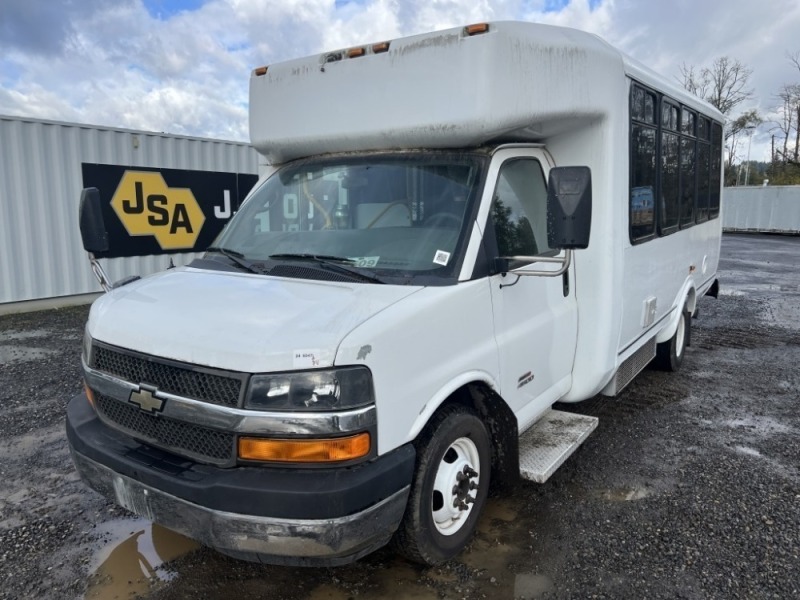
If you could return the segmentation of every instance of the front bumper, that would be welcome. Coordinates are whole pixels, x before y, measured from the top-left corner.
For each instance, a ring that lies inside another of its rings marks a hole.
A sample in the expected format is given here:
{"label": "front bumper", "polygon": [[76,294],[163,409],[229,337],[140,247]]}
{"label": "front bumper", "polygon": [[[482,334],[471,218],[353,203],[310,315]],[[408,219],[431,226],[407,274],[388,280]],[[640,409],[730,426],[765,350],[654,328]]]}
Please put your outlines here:
{"label": "front bumper", "polygon": [[401,521],[408,497],[415,458],[413,446],[407,445],[367,463],[348,468],[298,469],[259,467],[241,467],[225,469],[195,463],[143,445],[102,424],[84,396],[80,395],[70,402],[67,409],[67,435],[76,470],[89,486],[132,512],[235,557],[276,564],[311,565],[334,565],[352,562],[387,543]]}

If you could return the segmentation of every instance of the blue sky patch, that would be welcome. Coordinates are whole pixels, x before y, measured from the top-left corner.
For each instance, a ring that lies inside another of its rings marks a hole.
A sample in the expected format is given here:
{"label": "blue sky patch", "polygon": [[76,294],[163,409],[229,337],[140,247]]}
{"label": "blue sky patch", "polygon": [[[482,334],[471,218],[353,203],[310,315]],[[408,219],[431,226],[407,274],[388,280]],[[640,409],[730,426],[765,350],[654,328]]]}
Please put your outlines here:
{"label": "blue sky patch", "polygon": [[[557,12],[561,10],[570,3],[570,0],[546,0],[544,7],[544,12]],[[588,3],[591,10],[596,9],[601,3],[602,5],[603,0],[589,0]]]}
{"label": "blue sky patch", "polygon": [[143,4],[153,18],[165,21],[176,14],[183,11],[192,11],[201,7],[205,2],[205,0],[143,0]]}

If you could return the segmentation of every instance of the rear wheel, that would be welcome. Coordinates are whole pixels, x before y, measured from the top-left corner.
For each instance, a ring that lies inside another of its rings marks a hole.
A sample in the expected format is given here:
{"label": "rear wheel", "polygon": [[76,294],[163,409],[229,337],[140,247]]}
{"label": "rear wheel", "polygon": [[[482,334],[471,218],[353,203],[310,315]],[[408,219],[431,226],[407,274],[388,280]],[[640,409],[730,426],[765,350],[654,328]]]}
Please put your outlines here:
{"label": "rear wheel", "polygon": [[656,357],[654,361],[655,365],[661,370],[674,372],[679,369],[684,357],[690,334],[691,320],[690,313],[684,309],[681,314],[676,331],[672,338],[668,341],[657,345]]}
{"label": "rear wheel", "polygon": [[428,565],[438,564],[456,556],[472,538],[481,512],[486,502],[490,477],[490,449],[488,432],[483,422],[471,409],[457,404],[444,408],[435,415],[420,436],[417,444],[417,468],[404,518],[395,537],[395,546],[399,553],[416,562]]}

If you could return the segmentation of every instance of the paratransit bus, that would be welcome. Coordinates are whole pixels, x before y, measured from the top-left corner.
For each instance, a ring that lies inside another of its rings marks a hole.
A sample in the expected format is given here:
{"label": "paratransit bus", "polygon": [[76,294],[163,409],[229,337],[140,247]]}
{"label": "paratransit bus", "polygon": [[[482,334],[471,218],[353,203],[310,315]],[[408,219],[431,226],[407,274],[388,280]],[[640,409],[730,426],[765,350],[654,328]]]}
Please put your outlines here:
{"label": "paratransit bus", "polygon": [[232,556],[265,562],[310,565],[348,563],[392,541],[399,552],[421,563],[436,564],[457,555],[471,539],[491,484],[526,479],[543,483],[596,427],[597,419],[552,407],[618,393],[651,361],[668,370],[679,369],[700,295],[716,295],[721,232],[720,199],[723,115],[592,34],[530,23],[490,22],[362,45],[257,68],[250,79],[250,130],[253,144],[269,165],[250,195],[205,255],[192,264],[115,286],[105,279],[100,259],[108,255],[102,199],[96,189],[83,190],[81,221],[85,247],[108,292],[93,304],[87,325],[82,360],[87,391],[68,404],[67,431],[77,470],[88,484],[126,508]]}

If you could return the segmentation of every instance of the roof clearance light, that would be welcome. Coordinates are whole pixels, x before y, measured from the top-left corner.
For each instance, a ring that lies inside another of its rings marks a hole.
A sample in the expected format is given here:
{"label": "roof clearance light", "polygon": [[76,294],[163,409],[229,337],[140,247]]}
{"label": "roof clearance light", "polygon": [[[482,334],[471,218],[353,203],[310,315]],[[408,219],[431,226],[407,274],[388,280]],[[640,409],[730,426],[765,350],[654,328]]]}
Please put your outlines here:
{"label": "roof clearance light", "polygon": [[376,54],[379,53],[387,52],[390,46],[390,42],[379,42],[381,43],[376,43],[372,45],[372,52]]}
{"label": "roof clearance light", "polygon": [[254,75],[257,76],[262,76],[266,74],[268,70],[268,66],[264,66],[254,69]]}
{"label": "roof clearance light", "polygon": [[295,463],[324,463],[348,461],[366,456],[370,451],[371,442],[369,433],[365,432],[359,434],[341,438],[319,439],[291,439],[257,438],[243,437],[238,440],[238,454],[240,459],[274,462]]}
{"label": "roof clearance light", "polygon": [[465,32],[467,36],[485,33],[489,31],[489,23],[478,23],[465,27]]}
{"label": "roof clearance light", "polygon": [[347,51],[347,54],[348,58],[354,58],[359,57],[365,55],[366,52],[364,47],[358,47],[356,48],[352,48]]}

